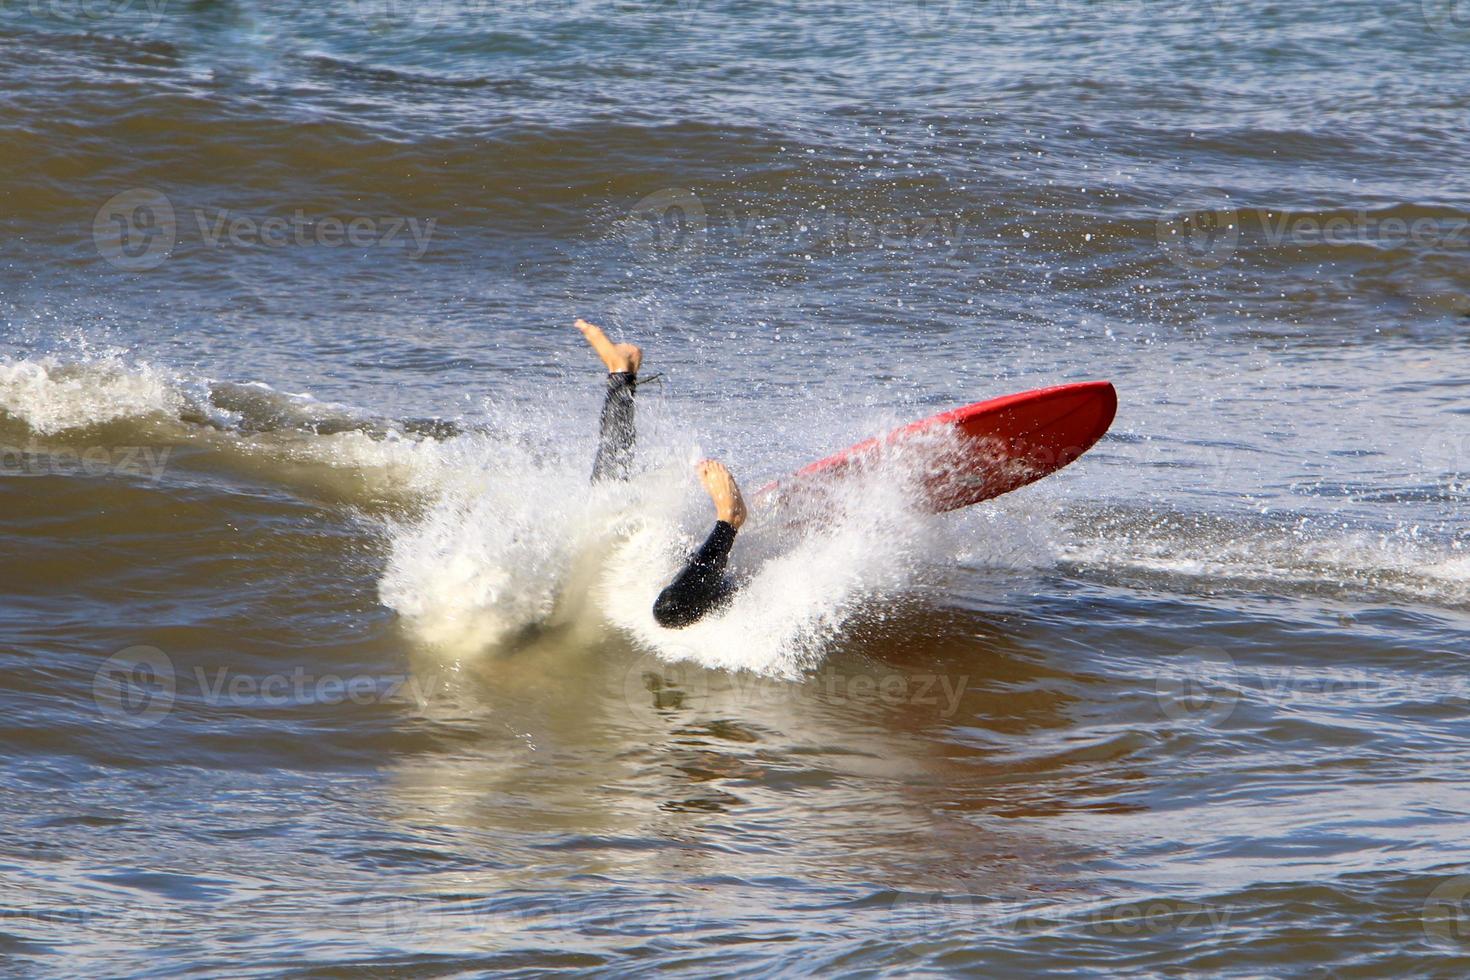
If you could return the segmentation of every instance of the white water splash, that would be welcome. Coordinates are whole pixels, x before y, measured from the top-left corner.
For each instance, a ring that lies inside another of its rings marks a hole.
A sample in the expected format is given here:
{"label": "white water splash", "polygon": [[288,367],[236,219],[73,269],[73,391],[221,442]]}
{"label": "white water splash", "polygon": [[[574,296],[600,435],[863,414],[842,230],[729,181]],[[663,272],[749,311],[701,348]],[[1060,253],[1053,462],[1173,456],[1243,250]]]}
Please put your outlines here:
{"label": "white water splash", "polygon": [[916,511],[912,483],[900,470],[912,461],[896,455],[857,477],[833,485],[821,522],[754,508],[732,551],[729,571],[739,587],[728,604],[682,631],[659,627],[652,615],[653,602],[714,522],[710,504],[692,477],[697,451],[651,451],[656,466],[626,484],[587,485],[590,461],[572,455],[553,458],[486,443],[477,478],[447,489],[421,520],[393,528],[389,565],[380,584],[383,602],[402,613],[419,636],[455,657],[515,644],[531,630],[570,627],[617,630],[665,660],[693,660],[705,666],[791,676],[819,663],[854,611],[924,585],[929,570],[955,560],[960,521]]}
{"label": "white water splash", "polygon": [[50,357],[36,360],[0,359],[0,411],[25,423],[35,434],[51,435],[121,419],[154,415],[176,416],[186,402],[179,382],[173,375],[149,365],[128,365],[109,359],[80,363],[62,361]]}
{"label": "white water splash", "polygon": [[1267,587],[1282,594],[1304,589],[1329,589],[1344,596],[1359,594],[1393,595],[1452,605],[1470,602],[1470,562],[1459,540],[1447,541],[1418,533],[1418,528],[1370,530],[1323,518],[1291,520],[1241,517],[1231,520],[1155,512],[1145,512],[1098,521],[1090,528],[1080,527],[1061,554],[1064,559],[1092,570],[1153,573],[1178,579],[1182,588],[1243,588],[1255,591]]}

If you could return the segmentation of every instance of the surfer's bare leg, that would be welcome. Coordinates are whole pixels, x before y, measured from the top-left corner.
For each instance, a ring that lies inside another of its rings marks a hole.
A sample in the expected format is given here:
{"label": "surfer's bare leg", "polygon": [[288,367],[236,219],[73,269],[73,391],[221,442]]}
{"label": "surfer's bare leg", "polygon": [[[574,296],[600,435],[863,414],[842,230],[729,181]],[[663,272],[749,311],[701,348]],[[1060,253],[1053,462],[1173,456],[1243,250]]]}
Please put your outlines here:
{"label": "surfer's bare leg", "polygon": [[706,459],[698,464],[697,470],[701,483],[715,505],[717,521],[729,522],[736,531],[746,521],[747,509],[737,483],[727,467],[718,461]]}
{"label": "surfer's bare leg", "polygon": [[630,343],[614,343],[609,339],[601,328],[579,317],[573,324],[578,329],[606,366],[609,373],[631,373],[636,374],[640,367],[642,353],[639,347]]}
{"label": "surfer's bare leg", "polygon": [[716,524],[705,541],[671,583],[658,597],[653,607],[654,619],[665,628],[683,628],[697,621],[728,599],[734,590],[723,574],[738,529],[746,520],[747,510],[736,482],[724,464],[706,459],[698,465],[698,475],[716,510]]}
{"label": "surfer's bare leg", "polygon": [[633,396],[636,389],[636,375],[641,363],[641,349],[633,344],[612,342],[600,328],[579,318],[574,324],[608,369],[608,384],[600,422],[600,440],[592,477],[594,483],[607,479],[626,479],[630,472],[636,434]]}

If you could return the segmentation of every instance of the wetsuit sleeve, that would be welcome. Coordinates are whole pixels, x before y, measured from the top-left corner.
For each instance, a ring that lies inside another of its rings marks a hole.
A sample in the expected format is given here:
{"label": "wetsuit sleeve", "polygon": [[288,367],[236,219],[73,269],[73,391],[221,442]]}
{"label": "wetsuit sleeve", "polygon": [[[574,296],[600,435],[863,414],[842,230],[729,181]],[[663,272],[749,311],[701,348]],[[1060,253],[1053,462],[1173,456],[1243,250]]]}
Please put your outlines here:
{"label": "wetsuit sleeve", "polygon": [[733,590],[724,575],[728,556],[735,539],[736,529],[726,521],[717,521],[703,545],[698,549],[672,583],[658,596],[653,608],[654,619],[665,628],[683,628],[697,621],[726,600]]}
{"label": "wetsuit sleeve", "polygon": [[594,464],[592,479],[594,483],[609,479],[626,480],[630,474],[636,432],[633,397],[636,386],[636,375],[632,372],[609,373],[605,399],[601,415],[599,446]]}

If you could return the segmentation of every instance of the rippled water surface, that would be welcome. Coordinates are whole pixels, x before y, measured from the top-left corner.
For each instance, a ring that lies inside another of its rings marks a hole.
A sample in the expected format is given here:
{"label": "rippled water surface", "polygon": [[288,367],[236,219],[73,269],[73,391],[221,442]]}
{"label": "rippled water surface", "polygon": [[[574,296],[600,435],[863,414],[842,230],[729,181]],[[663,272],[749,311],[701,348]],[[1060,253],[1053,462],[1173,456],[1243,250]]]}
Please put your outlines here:
{"label": "rippled water surface", "polygon": [[[1470,297],[1470,22],[1453,3],[926,2],[739,4],[718,0],[236,2],[12,0],[0,12],[0,747],[0,960],[7,975],[445,976],[583,969],[609,973],[1457,975],[1469,967],[1470,534]],[[1115,382],[1121,407],[1109,437],[1062,474],[959,514],[917,515],[889,473],[846,489],[820,530],[751,521],[731,559],[743,586],[732,606],[685,632],[659,629],[649,604],[710,519],[688,464],[715,454],[750,488],[907,419],[1012,391],[1098,377]],[[570,321],[580,314],[645,347],[638,474],[628,485],[588,487],[602,382]]]}

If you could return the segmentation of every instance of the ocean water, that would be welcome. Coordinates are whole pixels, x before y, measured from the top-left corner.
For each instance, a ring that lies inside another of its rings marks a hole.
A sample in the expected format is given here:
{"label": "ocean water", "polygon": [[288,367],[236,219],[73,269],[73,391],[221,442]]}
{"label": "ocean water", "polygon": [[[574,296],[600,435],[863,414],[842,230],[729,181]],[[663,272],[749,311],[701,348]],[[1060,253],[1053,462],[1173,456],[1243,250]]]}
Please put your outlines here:
{"label": "ocean water", "polygon": [[[459,976],[587,970],[603,974],[1458,975],[1470,967],[1470,531],[1470,139],[1470,16],[1455,3],[928,0],[737,4],[721,0],[338,0],[308,5],[238,0],[0,0],[0,753],[0,972],[16,976]],[[1111,433],[1071,468],[1012,494],[941,518],[915,511],[895,470],[846,488],[819,529],[751,518],[731,558],[743,588],[728,609],[684,632],[659,629],[648,607],[711,518],[691,463],[715,455],[749,488],[909,419],[1011,391],[1100,377],[1115,382],[1121,405]],[[582,315],[645,347],[637,477],[624,486],[588,487],[602,381],[571,321]]]}

